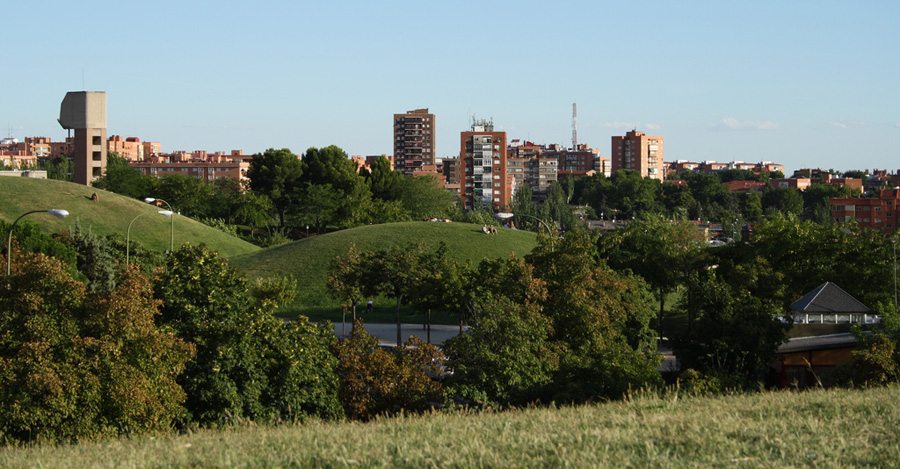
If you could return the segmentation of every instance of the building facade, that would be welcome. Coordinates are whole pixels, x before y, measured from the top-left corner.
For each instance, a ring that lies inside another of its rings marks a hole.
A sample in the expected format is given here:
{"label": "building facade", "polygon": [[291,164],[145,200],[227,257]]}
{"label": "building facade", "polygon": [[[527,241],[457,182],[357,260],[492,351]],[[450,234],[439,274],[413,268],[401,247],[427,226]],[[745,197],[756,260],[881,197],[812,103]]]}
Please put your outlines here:
{"label": "building facade", "polygon": [[656,179],[663,181],[665,177],[664,154],[664,139],[660,136],[650,136],[636,130],[628,131],[625,136],[613,136],[611,144],[611,169],[613,173],[621,169],[635,171],[643,177]]}
{"label": "building facade", "polygon": [[480,120],[473,123],[471,131],[461,132],[459,166],[461,173],[461,181],[460,194],[465,208],[488,207],[499,209],[508,205],[511,199],[510,182],[507,173],[507,133],[494,131],[493,121]]}
{"label": "building facade", "polygon": [[100,177],[105,173],[107,160],[107,104],[106,93],[101,91],[79,91],[77,92],[68,92],[61,103],[60,114],[58,121],[63,128],[74,130],[74,137],[71,156],[74,164],[74,176],[73,181],[80,184],[91,185],[94,180]]}
{"label": "building facade", "polygon": [[843,223],[854,221],[860,226],[879,230],[886,234],[890,235],[894,233],[900,225],[900,189],[886,189],[880,191],[876,198],[830,198],[829,203],[832,217],[836,222]]}
{"label": "building facade", "polygon": [[394,114],[393,122],[394,132],[394,159],[396,170],[401,171],[408,176],[423,166],[430,165],[435,165],[435,116],[426,108],[408,111],[404,114]]}

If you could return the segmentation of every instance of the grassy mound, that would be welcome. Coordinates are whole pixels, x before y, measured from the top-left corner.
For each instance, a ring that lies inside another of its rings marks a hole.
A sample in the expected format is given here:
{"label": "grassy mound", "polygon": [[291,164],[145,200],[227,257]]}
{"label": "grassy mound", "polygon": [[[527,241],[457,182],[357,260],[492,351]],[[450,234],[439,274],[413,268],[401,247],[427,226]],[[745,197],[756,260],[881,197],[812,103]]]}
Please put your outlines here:
{"label": "grassy mound", "polygon": [[[117,234],[124,238],[129,224],[137,215],[143,215],[133,223],[130,237],[148,249],[163,251],[169,248],[171,220],[156,213],[159,209],[137,200],[78,184],[53,180],[44,180],[14,177],[0,177],[0,219],[10,223],[28,210],[47,209],[64,209],[70,211],[70,217],[61,220],[45,214],[30,215],[25,219],[53,232],[72,227],[77,223],[83,228],[102,235]],[[257,246],[185,217],[176,214],[174,222],[174,237],[176,246],[183,243],[199,244],[203,243],[227,257],[259,250]],[[94,202],[90,198],[95,191],[100,199]]]}
{"label": "grassy mound", "polygon": [[573,407],[533,409],[491,414],[442,414],[384,419],[365,424],[315,422],[277,427],[254,426],[201,431],[179,436],[146,436],[66,446],[43,445],[0,448],[0,467],[234,467],[589,467],[895,467],[900,459],[900,386],[877,389],[782,392],[707,398],[638,398],[630,401]]}
{"label": "grassy mound", "polygon": [[[462,223],[404,222],[360,227],[313,237],[249,254],[234,257],[231,261],[240,270],[252,277],[292,275],[298,279],[299,293],[297,300],[284,311],[289,314],[298,313],[306,314],[315,319],[340,319],[337,302],[328,297],[325,284],[328,269],[333,257],[345,254],[352,242],[363,252],[372,251],[395,245],[401,245],[411,242],[419,242],[434,248],[442,241],[446,243],[452,256],[461,261],[469,261],[476,265],[481,259],[507,257],[512,254],[523,256],[536,247],[536,236],[532,232],[501,229],[497,235],[485,235],[478,225]],[[378,316],[366,317],[366,321],[375,322],[392,318],[389,312],[391,305],[383,301],[377,302]]]}

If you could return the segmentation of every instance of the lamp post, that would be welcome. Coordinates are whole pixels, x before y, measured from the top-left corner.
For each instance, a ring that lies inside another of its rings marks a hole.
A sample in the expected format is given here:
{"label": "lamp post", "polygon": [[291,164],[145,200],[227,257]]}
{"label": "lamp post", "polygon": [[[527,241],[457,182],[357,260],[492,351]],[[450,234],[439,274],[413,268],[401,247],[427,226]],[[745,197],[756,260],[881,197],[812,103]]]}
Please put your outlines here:
{"label": "lamp post", "polygon": [[162,202],[168,207],[168,211],[172,214],[170,217],[171,221],[170,236],[170,253],[174,251],[174,216],[175,212],[171,205],[166,201],[162,199],[148,197],[143,200],[149,204],[156,204],[156,202]]}
{"label": "lamp post", "polygon": [[[146,214],[146,212],[137,215],[129,224],[126,233],[126,268],[129,264],[130,252],[130,231],[133,225],[137,219]],[[158,214],[169,217],[173,217],[174,213],[169,210],[159,210]]]}
{"label": "lamp post", "polygon": [[894,289],[894,295],[895,311],[898,307],[898,302],[897,279],[897,260],[896,251],[897,237],[895,236],[892,240],[892,251],[893,255],[892,262],[893,271]]}
{"label": "lamp post", "polygon": [[539,222],[541,226],[547,229],[549,239],[551,240],[551,250],[552,246],[553,232],[550,226],[543,220],[535,216],[524,214],[517,214],[507,213],[502,212],[494,215],[501,220],[506,220],[515,217],[524,217],[531,218]]}
{"label": "lamp post", "polygon": [[55,217],[62,219],[68,216],[69,212],[63,209],[46,209],[44,210],[35,210],[29,211],[21,215],[14,221],[9,230],[8,238],[7,259],[7,263],[6,276],[9,277],[11,272],[11,257],[12,259],[11,245],[13,236],[14,228],[19,221],[24,217],[30,214],[37,213],[47,213]]}

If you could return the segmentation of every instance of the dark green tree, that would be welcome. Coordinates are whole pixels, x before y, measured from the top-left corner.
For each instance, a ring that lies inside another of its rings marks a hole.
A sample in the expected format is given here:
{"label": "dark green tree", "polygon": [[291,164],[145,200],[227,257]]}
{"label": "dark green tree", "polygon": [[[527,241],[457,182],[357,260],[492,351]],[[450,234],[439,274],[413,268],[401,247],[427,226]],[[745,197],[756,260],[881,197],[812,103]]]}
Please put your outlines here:
{"label": "dark green tree", "polygon": [[453,213],[456,202],[455,196],[441,186],[437,176],[406,176],[400,186],[400,201],[412,220],[419,220],[431,218],[441,218],[448,217]]}
{"label": "dark green tree", "polygon": [[130,166],[128,160],[119,156],[115,152],[108,154],[106,173],[94,182],[93,186],[133,198],[137,198],[150,196],[155,192],[156,178],[142,175],[139,170]]}
{"label": "dark green tree", "polygon": [[804,206],[802,197],[800,191],[794,188],[769,188],[763,193],[762,200],[763,208],[766,214],[777,213],[799,215],[803,213]]}
{"label": "dark green tree", "polygon": [[744,289],[735,289],[716,277],[715,271],[703,271],[689,275],[685,294],[679,308],[690,319],[686,331],[674,338],[675,351],[682,364],[682,369],[694,369],[714,378],[724,387],[753,388],[765,381],[768,368],[775,358],[776,349],[786,340],[785,333],[789,325],[780,320],[785,312],[778,303],[770,299],[754,296]]}
{"label": "dark green tree", "polygon": [[300,320],[288,328],[272,314],[274,305],[267,301],[259,302],[255,300],[246,283],[226,261],[204,247],[186,245],[169,257],[167,268],[156,285],[156,295],[163,303],[161,321],[183,339],[197,345],[197,354],[178,379],[187,394],[186,405],[192,420],[202,424],[226,424],[245,418],[263,421],[292,420],[307,415],[330,417],[340,415],[341,411],[337,396],[336,360],[327,352],[335,337],[327,327]]}
{"label": "dark green tree", "polygon": [[301,186],[301,177],[303,173],[303,165],[298,157],[285,148],[280,150],[270,149],[261,154],[254,155],[247,173],[250,183],[250,188],[258,194],[266,196],[272,203],[276,211],[280,227],[285,228],[285,217],[289,209],[298,199]]}
{"label": "dark green tree", "polygon": [[601,256],[608,260],[610,266],[616,269],[628,269],[645,279],[656,291],[659,304],[657,328],[661,328],[665,305],[666,295],[677,287],[699,259],[702,249],[701,238],[695,227],[687,222],[670,222],[659,216],[648,215],[631,223],[623,230],[608,234],[600,240]]}
{"label": "dark green tree", "polygon": [[400,199],[403,181],[403,174],[392,169],[390,161],[385,156],[381,156],[373,162],[366,180],[374,198],[386,201],[395,201]]}

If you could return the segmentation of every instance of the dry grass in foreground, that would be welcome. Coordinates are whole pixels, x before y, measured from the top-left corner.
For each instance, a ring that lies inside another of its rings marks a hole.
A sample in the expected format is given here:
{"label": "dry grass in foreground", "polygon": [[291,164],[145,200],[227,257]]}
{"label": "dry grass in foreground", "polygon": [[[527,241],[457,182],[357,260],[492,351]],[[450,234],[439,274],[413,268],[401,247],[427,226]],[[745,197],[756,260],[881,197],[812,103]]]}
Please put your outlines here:
{"label": "dry grass in foreground", "polygon": [[143,437],[61,446],[45,445],[0,449],[0,467],[59,467],[260,466],[511,467],[544,466],[606,467],[713,466],[723,467],[846,466],[896,467],[900,462],[900,386],[879,389],[818,391],[800,393],[784,392],[712,398],[637,398],[632,401],[555,409],[535,409],[503,413],[468,415],[434,415],[385,419],[366,424],[314,422],[296,426],[232,428],[220,431],[206,430],[187,435]]}

